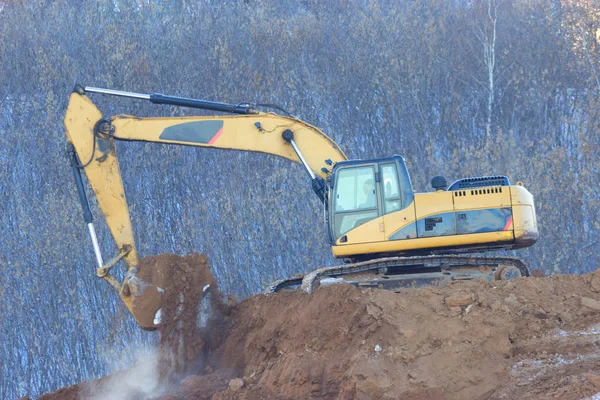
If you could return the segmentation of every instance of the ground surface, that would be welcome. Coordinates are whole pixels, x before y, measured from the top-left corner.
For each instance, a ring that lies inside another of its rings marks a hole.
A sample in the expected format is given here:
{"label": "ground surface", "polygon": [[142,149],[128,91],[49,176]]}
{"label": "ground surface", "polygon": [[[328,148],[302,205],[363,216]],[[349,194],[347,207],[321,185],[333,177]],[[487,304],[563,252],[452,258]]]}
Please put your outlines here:
{"label": "ground surface", "polygon": [[[301,398],[416,399],[571,399],[600,398],[600,330],[600,275],[533,277],[501,282],[457,282],[449,286],[402,290],[398,293],[372,289],[360,290],[348,285],[338,285],[319,289],[312,295],[293,292],[254,296],[239,303],[227,304],[221,301],[204,255],[181,256],[166,255],[144,259],[140,274],[173,278],[161,283],[172,293],[186,293],[184,297],[176,296],[166,309],[159,350],[130,369],[42,396],[43,400],[66,399],[296,399]],[[196,304],[200,304],[203,317],[199,324],[195,321]]]}

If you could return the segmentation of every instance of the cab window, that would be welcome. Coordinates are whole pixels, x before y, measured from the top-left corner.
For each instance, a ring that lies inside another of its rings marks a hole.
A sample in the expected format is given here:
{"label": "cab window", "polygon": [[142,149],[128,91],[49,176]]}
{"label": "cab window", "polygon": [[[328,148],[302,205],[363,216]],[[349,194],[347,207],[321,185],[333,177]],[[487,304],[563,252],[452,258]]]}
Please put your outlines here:
{"label": "cab window", "polygon": [[334,192],[335,233],[336,239],[348,231],[361,225],[379,216],[376,185],[375,178],[375,165],[369,166],[352,167],[341,169],[337,174]]}
{"label": "cab window", "polygon": [[395,163],[390,163],[388,164],[383,164],[381,167],[383,186],[384,212],[386,214],[402,209],[401,194],[398,181],[398,176]]}
{"label": "cab window", "polygon": [[339,171],[336,183],[335,211],[350,211],[366,209],[372,209],[377,207],[377,202],[375,186],[375,176],[373,167],[359,167],[357,168],[348,168]]}

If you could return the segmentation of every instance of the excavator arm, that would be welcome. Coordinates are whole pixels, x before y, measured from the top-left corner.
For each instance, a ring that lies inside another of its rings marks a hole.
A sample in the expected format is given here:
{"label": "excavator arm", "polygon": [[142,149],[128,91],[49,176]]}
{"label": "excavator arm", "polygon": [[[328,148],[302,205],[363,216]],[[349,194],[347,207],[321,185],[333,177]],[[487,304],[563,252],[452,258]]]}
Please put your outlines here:
{"label": "excavator arm", "polygon": [[[259,112],[247,105],[230,105],[154,94],[148,95],[77,86],[71,95],[64,121],[72,167],[85,219],[90,231],[98,265],[97,275],[108,281],[119,295],[140,326],[145,329],[156,329],[156,312],[160,310],[161,289],[140,280],[136,276],[139,261],[134,240],[132,226],[115,147],[115,140],[143,141],[168,144],[262,152],[279,156],[302,164],[310,177],[312,188],[322,201],[326,201],[324,177],[334,163],[348,159],[337,144],[317,128],[298,119],[270,113]],[[151,118],[145,118],[123,115],[105,118],[85,93],[100,93],[149,100],[154,103],[174,105],[235,113],[239,115]],[[96,237],[80,173],[83,168],[118,248],[117,255],[105,264],[102,258]],[[127,274],[122,284],[110,275],[110,271],[122,259],[127,266]]]}

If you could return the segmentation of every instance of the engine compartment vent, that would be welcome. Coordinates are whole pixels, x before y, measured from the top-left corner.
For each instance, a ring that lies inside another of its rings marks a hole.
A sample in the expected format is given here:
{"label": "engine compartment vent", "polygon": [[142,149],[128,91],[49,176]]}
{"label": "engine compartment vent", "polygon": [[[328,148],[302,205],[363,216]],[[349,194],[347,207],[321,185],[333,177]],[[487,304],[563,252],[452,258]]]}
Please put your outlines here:
{"label": "engine compartment vent", "polygon": [[487,176],[483,177],[466,178],[459,180],[455,181],[447,190],[452,191],[485,187],[494,186],[511,186],[508,177],[504,176]]}

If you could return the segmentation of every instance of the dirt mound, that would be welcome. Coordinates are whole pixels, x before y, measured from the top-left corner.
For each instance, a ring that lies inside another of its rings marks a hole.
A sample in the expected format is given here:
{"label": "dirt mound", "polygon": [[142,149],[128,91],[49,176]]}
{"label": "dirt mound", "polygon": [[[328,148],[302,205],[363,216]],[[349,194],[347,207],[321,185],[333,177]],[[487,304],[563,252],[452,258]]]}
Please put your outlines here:
{"label": "dirt mound", "polygon": [[600,391],[593,383],[594,366],[600,359],[596,346],[600,341],[600,302],[591,285],[591,275],[583,276],[557,276],[549,278],[527,278],[491,284],[486,282],[458,282],[450,286],[402,290],[398,293],[375,290],[364,291],[345,285],[321,288],[311,296],[295,293],[253,297],[237,306],[233,317],[235,323],[215,359],[216,365],[232,365],[242,371],[247,387],[233,394],[230,389],[214,398],[244,398],[243,393],[275,394],[284,398],[326,397],[331,398],[438,398],[442,399],[559,398],[580,399]]}
{"label": "dirt mound", "polygon": [[[255,296],[228,307],[217,301],[218,318],[199,328],[192,313],[184,316],[179,309],[182,299],[173,300],[167,313],[170,322],[161,335],[162,351],[169,350],[175,359],[161,361],[158,366],[171,384],[138,398],[183,399],[293,399],[299,398],[478,399],[532,399],[545,398],[582,399],[600,392],[600,276],[590,274],[581,276],[530,277],[501,282],[462,281],[443,287],[401,290],[397,293],[373,289],[361,290],[348,285],[336,285],[319,289],[312,295],[294,292]],[[186,267],[208,271],[205,259],[199,255],[184,257],[163,255],[143,261],[149,265],[163,264],[170,273],[180,269],[176,290],[192,290],[193,296],[184,295],[183,302],[206,299],[202,287],[215,280],[206,274],[200,280],[190,279]],[[71,388],[69,393],[79,390],[79,398],[86,398],[85,383]],[[68,398],[57,392],[42,399]],[[196,309],[192,301],[184,310]]]}

